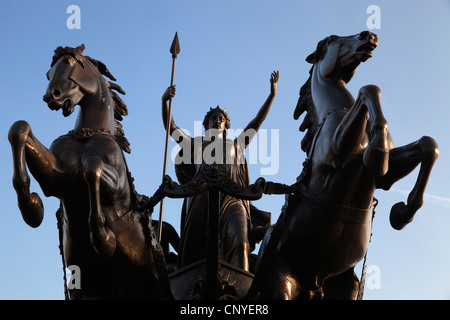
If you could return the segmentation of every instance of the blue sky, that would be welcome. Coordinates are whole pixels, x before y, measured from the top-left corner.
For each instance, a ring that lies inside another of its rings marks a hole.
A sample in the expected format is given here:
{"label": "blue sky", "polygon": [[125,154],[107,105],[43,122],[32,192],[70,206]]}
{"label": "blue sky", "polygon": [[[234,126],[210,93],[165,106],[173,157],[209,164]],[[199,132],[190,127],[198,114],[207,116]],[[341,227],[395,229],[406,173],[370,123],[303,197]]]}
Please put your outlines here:
{"label": "blue sky", "polygon": [[[74,128],[75,115],[65,118],[58,112],[51,111],[41,99],[47,87],[46,75],[55,47],[86,45],[85,54],[104,62],[128,95],[122,97],[128,106],[129,114],[122,123],[133,152],[126,157],[138,192],[151,196],[161,182],[165,133],[162,126],[160,104],[162,94],[170,83],[171,59],[169,50],[175,31],[180,36],[181,52],[178,57],[175,79],[177,91],[173,106],[173,116],[177,125],[193,133],[195,121],[201,121],[209,107],[221,106],[227,108],[233,129],[244,128],[255,115],[269,93],[269,78],[272,70],[280,70],[278,94],[262,128],[279,132],[279,168],[275,174],[263,176],[268,180],[289,184],[293,183],[300,172],[305,155],[299,148],[303,133],[297,131],[300,123],[292,118],[300,87],[307,79],[310,66],[305,59],[315,48],[318,41],[331,34],[352,35],[367,29],[367,6],[378,5],[381,11],[381,29],[373,30],[381,39],[372,59],[361,65],[348,87],[354,95],[365,84],[377,84],[382,90],[381,102],[395,146],[405,145],[425,135],[433,136],[439,144],[441,153],[430,178],[424,205],[413,222],[400,232],[389,226],[389,208],[398,201],[405,201],[419,170],[395,184],[389,192],[378,190],[375,195],[379,201],[367,261],[379,273],[380,288],[366,288],[365,299],[450,299],[450,204],[448,138],[450,117],[448,100],[450,65],[448,58],[450,47],[450,2],[445,0],[419,1],[314,1],[286,0],[212,1],[200,0],[180,1],[22,1],[3,0],[0,4],[0,33],[2,41],[0,56],[0,104],[2,115],[0,122],[0,194],[3,211],[0,217],[0,299],[63,299],[62,263],[59,254],[55,212],[59,205],[57,198],[45,198],[35,180],[30,187],[44,199],[45,215],[42,225],[36,229],[29,228],[21,218],[12,184],[12,158],[6,132],[15,120],[27,120],[36,136],[47,148],[54,139]],[[181,200],[165,199],[164,219],[179,229]],[[264,197],[254,204],[272,213],[275,222],[285,198],[273,195]],[[81,8],[81,29],[68,29],[66,8],[74,4]],[[265,163],[250,164],[251,181],[257,180]],[[168,174],[175,178],[173,163],[169,161]],[[172,140],[170,150],[176,145]]]}

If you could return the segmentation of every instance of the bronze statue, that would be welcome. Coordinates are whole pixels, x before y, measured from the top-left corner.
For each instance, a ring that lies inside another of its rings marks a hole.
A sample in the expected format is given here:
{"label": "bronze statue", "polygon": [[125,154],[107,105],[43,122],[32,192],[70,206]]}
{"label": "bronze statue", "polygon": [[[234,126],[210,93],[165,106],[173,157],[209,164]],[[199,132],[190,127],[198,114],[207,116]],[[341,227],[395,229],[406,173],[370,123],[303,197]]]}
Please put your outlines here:
{"label": "bronze statue", "polygon": [[[204,137],[190,137],[174,123],[168,102],[175,96],[175,86],[171,85],[162,96],[162,117],[165,128],[181,147],[174,164],[179,185],[166,176],[152,198],[136,193],[123,151],[131,152],[120,121],[127,113],[127,107],[115,91],[125,94],[120,86],[104,78],[115,79],[102,62],[83,55],[84,47],[57,47],[47,76],[49,84],[43,99],[51,110],[61,110],[65,118],[73,113],[76,105],[81,106],[74,129],[56,139],[48,149],[39,142],[26,121],[17,121],[11,126],[8,136],[12,148],[14,169],[13,182],[23,220],[32,227],[38,227],[43,220],[43,203],[37,193],[31,192],[27,167],[40,185],[45,195],[59,198],[61,206],[57,213],[63,266],[77,265],[82,272],[80,288],[66,290],[66,299],[170,299],[177,298],[347,299],[355,299],[360,287],[354,268],[367,252],[376,200],[373,193],[380,188],[386,190],[420,165],[419,175],[406,203],[400,202],[392,207],[390,217],[392,227],[399,230],[411,222],[423,202],[424,192],[433,166],[439,155],[438,145],[433,138],[425,136],[410,144],[395,148],[380,103],[381,90],[375,85],[362,86],[355,100],[346,87],[360,63],[369,59],[378,43],[378,36],[365,31],[349,37],[330,36],[319,42],[315,51],[305,60],[312,64],[309,78],[301,88],[293,119],[306,113],[300,128],[305,134],[300,146],[307,155],[302,171],[295,184],[288,186],[259,179],[251,186],[244,152],[267,116],[277,92],[278,71],[271,74],[269,95],[255,117],[235,140],[226,137],[231,121],[225,108],[210,108],[203,121],[205,132]],[[159,221],[163,236],[160,244],[154,230],[159,224],[151,218],[153,207],[165,197],[184,198],[181,220],[181,240],[170,225]],[[250,203],[264,194],[286,194],[286,201],[277,223],[270,227],[270,213],[259,210]],[[266,230],[255,267],[249,257],[256,243],[261,241]],[[177,34],[171,49],[174,64],[179,49]],[[178,258],[169,253],[169,242],[178,253]],[[172,271],[169,284],[168,265]],[[171,264],[176,257],[177,267]]]}
{"label": "bronze statue", "polygon": [[[205,137],[198,137],[192,138],[179,129],[172,119],[169,130],[171,135],[182,147],[179,157],[185,157],[185,161],[175,165],[178,179],[181,183],[186,183],[192,180],[201,170],[202,166],[214,164],[231,180],[242,186],[249,186],[249,174],[244,152],[247,147],[267,116],[277,91],[277,83],[279,76],[278,71],[272,73],[270,78],[271,88],[269,96],[254,119],[249,123],[240,136],[233,140],[227,139],[227,131],[230,127],[230,119],[226,111],[218,106],[209,110],[204,119]],[[268,225],[270,221],[270,215],[253,207],[249,201],[236,198],[223,193],[220,197],[220,218],[221,251],[222,259],[246,271],[250,269],[249,257],[255,242],[253,231],[260,225]],[[179,267],[187,266],[205,257],[205,239],[207,230],[208,194],[204,192],[185,199],[183,206],[181,221],[181,240],[179,250]],[[166,127],[169,107],[167,101],[175,96],[175,86],[170,86],[162,96],[162,117]],[[190,153],[188,157],[182,153]]]}
{"label": "bronze statue", "polygon": [[259,293],[259,298],[274,299],[355,299],[358,289],[358,279],[354,273],[353,268],[365,256],[370,238],[375,189],[388,190],[394,183],[407,175],[420,163],[420,171],[415,185],[407,200],[407,204],[400,202],[391,208],[390,221],[393,228],[400,230],[413,220],[415,213],[422,206],[425,188],[434,163],[439,155],[438,145],[433,138],[425,136],[410,144],[394,148],[380,104],[381,90],[373,84],[360,88],[356,101],[346,87],[360,63],[369,59],[378,42],[378,37],[373,33],[365,31],[355,35],[344,37],[330,36],[319,42],[315,51],[305,59],[312,65],[309,78],[300,90],[300,97],[294,113],[294,119],[307,112],[299,130],[307,132],[300,145],[307,155],[303,170],[295,185],[296,191],[288,196],[279,219],[274,227],[268,232],[260,250],[259,265],[254,281],[247,297],[254,297]]}
{"label": "bronze statue", "polygon": [[70,299],[92,299],[171,298],[164,262],[155,250],[157,246],[149,212],[140,208],[141,203],[149,204],[149,199],[135,192],[132,178],[127,166],[123,152],[131,152],[120,121],[127,113],[127,106],[113,90],[125,94],[121,87],[105,79],[103,75],[115,81],[113,76],[102,62],[83,55],[84,44],[76,48],[60,47],[56,49],[47,77],[50,82],[43,99],[53,111],[61,109],[65,118],[73,113],[76,105],[81,107],[73,130],[53,141],[49,149],[42,145],[32,132],[29,124],[23,120],[15,122],[10,129],[8,137],[12,147],[14,167],[13,185],[17,193],[19,208],[26,223],[32,227],[38,227],[43,219],[43,204],[38,194],[29,192],[30,179],[27,173],[27,166],[40,185],[45,195],[57,197],[61,201],[62,253],[66,266],[77,265],[81,271],[81,288],[69,290]]}

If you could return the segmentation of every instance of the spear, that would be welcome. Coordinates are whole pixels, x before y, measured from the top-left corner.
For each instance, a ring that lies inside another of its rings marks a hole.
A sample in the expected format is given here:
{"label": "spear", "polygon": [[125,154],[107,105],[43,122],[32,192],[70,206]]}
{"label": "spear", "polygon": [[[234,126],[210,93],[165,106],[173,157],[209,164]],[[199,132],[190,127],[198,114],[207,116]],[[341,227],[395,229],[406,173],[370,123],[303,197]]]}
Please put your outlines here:
{"label": "spear", "polygon": [[[166,129],[165,152],[163,170],[163,181],[166,174],[167,162],[168,152],[168,148],[170,132],[171,117],[172,103],[172,97],[170,97],[169,102],[169,109],[166,126],[167,130]],[[176,32],[172,43],[170,48],[170,52],[172,55],[172,65],[171,82],[171,86],[175,85],[174,84],[175,67],[176,61],[177,56],[180,51],[180,47],[177,32]],[[158,227],[158,241],[161,242],[162,231],[164,198],[160,202],[159,226]]]}

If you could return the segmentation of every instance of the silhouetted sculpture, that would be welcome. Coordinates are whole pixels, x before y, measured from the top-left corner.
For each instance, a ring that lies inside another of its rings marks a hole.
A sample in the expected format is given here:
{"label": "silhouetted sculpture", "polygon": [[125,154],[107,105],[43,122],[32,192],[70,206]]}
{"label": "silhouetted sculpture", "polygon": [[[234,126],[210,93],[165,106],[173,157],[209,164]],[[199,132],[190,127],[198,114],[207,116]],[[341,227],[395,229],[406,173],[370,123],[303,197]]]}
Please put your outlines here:
{"label": "silhouetted sculpture", "polygon": [[26,171],[27,166],[40,185],[45,195],[57,197],[61,201],[60,220],[62,231],[62,253],[66,266],[77,265],[81,271],[81,288],[70,290],[70,299],[88,299],[107,298],[114,299],[149,298],[158,299],[171,297],[167,276],[164,283],[164,265],[159,270],[154,260],[158,258],[151,245],[155,238],[148,212],[140,209],[141,199],[148,207],[149,199],[141,196],[135,192],[132,179],[122,151],[131,152],[120,122],[127,113],[127,106],[113,90],[125,94],[121,87],[105,79],[102,75],[115,79],[103,63],[83,55],[84,44],[76,48],[60,47],[56,49],[47,77],[50,82],[44,100],[52,110],[61,110],[65,117],[71,115],[76,105],[80,104],[80,110],[73,130],[55,140],[49,149],[42,145],[32,132],[29,124],[24,121],[16,121],[10,129],[8,137],[12,147],[14,168],[13,184],[18,196],[18,204],[25,222],[33,227],[38,227],[43,219],[43,205],[39,196],[29,191],[30,179]]}
{"label": "silhouetted sculpture", "polygon": [[298,190],[288,196],[276,226],[268,232],[259,252],[260,260],[258,269],[248,297],[255,297],[258,292],[260,298],[277,299],[313,299],[321,298],[354,299],[358,290],[358,280],[352,268],[365,256],[369,242],[375,189],[380,188],[387,190],[397,181],[410,173],[417,165],[421,165],[417,181],[405,205],[402,201],[393,206],[390,216],[391,225],[396,229],[401,229],[412,220],[417,210],[422,206],[425,187],[439,152],[437,143],[431,137],[423,137],[417,141],[402,147],[394,148],[380,104],[381,91],[377,86],[369,85],[361,88],[355,100],[345,86],[351,79],[360,63],[370,58],[378,42],[377,35],[366,31],[349,37],[330,36],[319,42],[316,50],[305,59],[313,65],[307,82],[301,87],[299,100],[294,113],[294,119],[307,112],[300,129],[307,132],[300,145],[307,155],[302,173],[294,187]]}
{"label": "silhouetted sculpture", "polygon": [[[251,141],[265,119],[269,111],[277,91],[278,72],[273,72],[271,76],[271,90],[269,96],[254,119],[249,123],[240,136],[233,141],[226,137],[230,122],[227,112],[219,107],[212,109],[207,113],[203,122],[205,130],[205,137],[192,138],[179,129],[172,120],[170,127],[170,134],[181,145],[182,157],[184,162],[176,164],[176,171],[178,179],[182,184],[191,180],[202,170],[202,166],[213,164],[218,164],[224,175],[239,185],[246,186],[250,184],[247,164],[244,154],[245,149]],[[268,213],[262,212],[252,206],[249,201],[236,198],[222,193],[220,199],[220,216],[221,254],[223,260],[247,271],[249,270],[249,256],[255,241],[251,236],[253,231],[259,225],[269,225],[270,217]],[[207,231],[208,203],[208,194],[204,192],[184,200],[181,221],[181,239],[179,251],[179,267],[186,266],[205,257],[205,239]],[[167,101],[175,95],[175,87],[173,86],[167,89],[162,98],[162,113],[164,126],[166,125],[169,107]],[[179,154],[178,162],[182,161]]]}

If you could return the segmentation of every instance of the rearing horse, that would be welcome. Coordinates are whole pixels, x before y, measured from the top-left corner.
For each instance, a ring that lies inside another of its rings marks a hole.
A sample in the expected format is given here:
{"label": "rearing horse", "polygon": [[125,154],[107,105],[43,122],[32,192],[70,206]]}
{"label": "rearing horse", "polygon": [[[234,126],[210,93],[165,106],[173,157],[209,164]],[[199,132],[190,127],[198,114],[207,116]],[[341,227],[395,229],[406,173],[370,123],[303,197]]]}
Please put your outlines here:
{"label": "rearing horse", "polygon": [[30,180],[26,166],[39,183],[45,195],[56,197],[61,200],[63,232],[63,257],[67,266],[77,265],[81,272],[81,288],[70,290],[70,299],[123,298],[167,298],[162,288],[151,247],[152,235],[147,213],[139,208],[145,198],[135,192],[131,176],[122,151],[130,152],[129,144],[119,122],[127,112],[127,106],[113,90],[125,94],[121,87],[105,79],[102,75],[115,79],[103,63],[83,55],[84,45],[75,48],[57,47],[47,77],[50,82],[43,99],[53,111],[61,109],[65,118],[71,114],[77,104],[81,107],[73,130],[55,140],[48,149],[34,136],[28,123],[24,121],[17,121],[11,127],[8,137],[12,147],[14,168],[13,184],[18,196],[18,204],[25,222],[33,227],[38,227],[43,219],[43,205],[39,195],[29,192]]}
{"label": "rearing horse", "polygon": [[371,85],[360,88],[356,101],[346,88],[360,63],[370,58],[378,42],[377,35],[365,31],[355,35],[346,37],[330,36],[319,42],[316,51],[307,57],[306,61],[313,64],[309,78],[300,91],[300,97],[294,113],[295,120],[306,111],[306,115],[299,130],[307,132],[300,146],[308,154],[303,171],[294,187],[295,191],[288,196],[279,219],[272,231],[267,233],[260,250],[260,264],[255,279],[262,283],[258,290],[261,298],[278,299],[354,299],[358,290],[358,280],[353,270],[355,266],[364,256],[367,250],[371,232],[374,193],[377,188],[387,190],[397,181],[407,175],[420,163],[420,171],[415,185],[408,197],[407,204],[400,202],[391,208],[390,219],[392,227],[399,230],[411,222],[416,212],[423,204],[424,191],[432,168],[439,154],[438,146],[434,139],[425,136],[414,142],[405,146],[394,148],[380,104],[381,91],[377,86]]}

